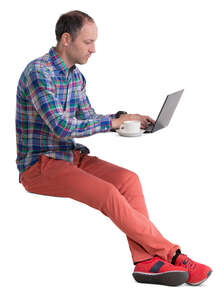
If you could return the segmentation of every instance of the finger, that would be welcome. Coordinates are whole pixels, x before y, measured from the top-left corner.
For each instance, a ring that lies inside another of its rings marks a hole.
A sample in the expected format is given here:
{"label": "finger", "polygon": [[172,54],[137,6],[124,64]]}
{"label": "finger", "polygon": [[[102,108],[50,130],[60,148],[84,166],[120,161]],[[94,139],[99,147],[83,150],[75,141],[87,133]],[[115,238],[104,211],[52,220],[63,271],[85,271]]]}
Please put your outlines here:
{"label": "finger", "polygon": [[155,121],[156,120],[154,120],[150,117],[148,116],[145,116],[145,117],[147,120],[148,121],[152,122],[154,125]]}
{"label": "finger", "polygon": [[149,122],[147,121],[143,121],[142,120],[141,125],[143,128],[147,128],[149,124]]}

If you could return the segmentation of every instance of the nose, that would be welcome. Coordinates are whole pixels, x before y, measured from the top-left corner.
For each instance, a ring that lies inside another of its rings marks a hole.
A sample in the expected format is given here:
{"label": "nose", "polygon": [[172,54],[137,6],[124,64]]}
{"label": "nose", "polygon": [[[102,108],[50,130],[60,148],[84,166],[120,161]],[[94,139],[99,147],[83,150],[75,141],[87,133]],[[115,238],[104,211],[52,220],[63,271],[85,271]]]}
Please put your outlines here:
{"label": "nose", "polygon": [[89,50],[90,52],[91,53],[95,53],[96,51],[94,43]]}

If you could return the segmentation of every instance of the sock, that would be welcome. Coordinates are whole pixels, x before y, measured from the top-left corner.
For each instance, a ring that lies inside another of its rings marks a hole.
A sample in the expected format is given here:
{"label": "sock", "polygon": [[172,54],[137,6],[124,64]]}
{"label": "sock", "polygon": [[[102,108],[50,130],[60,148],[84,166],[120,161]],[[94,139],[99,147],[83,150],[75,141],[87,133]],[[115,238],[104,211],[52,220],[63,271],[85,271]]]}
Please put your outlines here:
{"label": "sock", "polygon": [[178,249],[177,248],[176,253],[173,257],[171,263],[171,264],[175,265],[176,260],[180,253],[181,253],[180,249]]}

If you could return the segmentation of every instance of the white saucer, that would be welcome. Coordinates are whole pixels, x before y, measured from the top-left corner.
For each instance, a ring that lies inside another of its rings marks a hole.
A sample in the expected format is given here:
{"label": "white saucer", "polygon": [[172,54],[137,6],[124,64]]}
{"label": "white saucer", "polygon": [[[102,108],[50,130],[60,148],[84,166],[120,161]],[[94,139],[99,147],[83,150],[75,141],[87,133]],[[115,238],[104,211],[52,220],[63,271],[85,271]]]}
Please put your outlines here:
{"label": "white saucer", "polygon": [[131,133],[123,132],[122,130],[118,129],[116,131],[120,136],[131,137],[137,137],[142,135],[145,130],[144,129],[140,129],[140,132],[136,133]]}

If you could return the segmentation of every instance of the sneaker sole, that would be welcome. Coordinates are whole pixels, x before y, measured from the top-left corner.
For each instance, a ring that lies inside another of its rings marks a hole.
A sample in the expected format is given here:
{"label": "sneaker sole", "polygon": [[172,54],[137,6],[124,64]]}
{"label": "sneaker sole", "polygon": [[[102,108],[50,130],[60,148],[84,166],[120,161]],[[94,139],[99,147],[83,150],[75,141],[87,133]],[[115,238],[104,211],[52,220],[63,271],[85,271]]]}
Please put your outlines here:
{"label": "sneaker sole", "polygon": [[188,272],[184,271],[169,271],[171,272],[155,273],[149,273],[135,272],[132,274],[134,278],[137,282],[142,283],[157,284],[171,286],[176,286],[180,285],[184,283],[188,280],[189,275]]}

